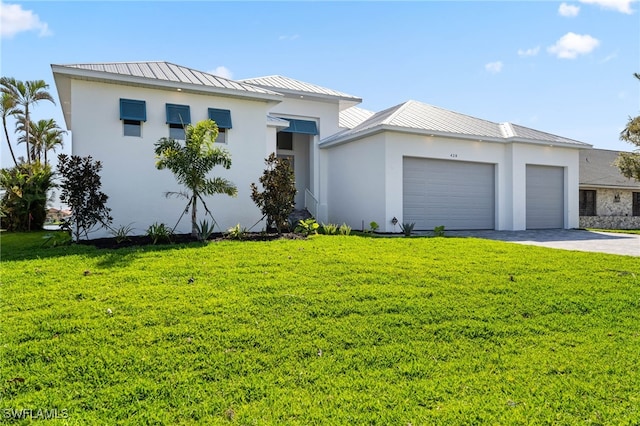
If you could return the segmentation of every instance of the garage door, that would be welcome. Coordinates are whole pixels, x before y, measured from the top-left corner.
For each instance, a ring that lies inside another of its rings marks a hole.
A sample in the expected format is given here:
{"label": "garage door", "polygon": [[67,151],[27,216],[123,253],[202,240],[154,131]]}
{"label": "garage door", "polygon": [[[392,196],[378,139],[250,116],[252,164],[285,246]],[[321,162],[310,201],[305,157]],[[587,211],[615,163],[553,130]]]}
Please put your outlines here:
{"label": "garage door", "polygon": [[449,230],[495,229],[495,173],[493,164],[441,160],[405,157],[403,161],[403,218],[406,223],[415,222],[415,230],[433,230],[434,227],[443,225]]}
{"label": "garage door", "polygon": [[560,167],[541,166],[533,165],[527,165],[526,170],[526,229],[555,229],[564,227],[564,169]]}

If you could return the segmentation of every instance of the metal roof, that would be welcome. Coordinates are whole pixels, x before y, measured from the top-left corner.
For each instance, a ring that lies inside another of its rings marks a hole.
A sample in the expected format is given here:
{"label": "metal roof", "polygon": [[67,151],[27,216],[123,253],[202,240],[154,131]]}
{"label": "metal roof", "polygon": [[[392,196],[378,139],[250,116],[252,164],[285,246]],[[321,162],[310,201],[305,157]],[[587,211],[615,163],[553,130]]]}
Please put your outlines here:
{"label": "metal roof", "polygon": [[357,126],[375,114],[374,112],[361,108],[353,106],[339,112],[339,127],[344,128],[351,129]]}
{"label": "metal roof", "polygon": [[284,91],[307,94],[314,95],[320,95],[326,97],[332,97],[344,100],[354,101],[358,103],[362,101],[361,98],[342,92],[298,80],[291,78],[277,75],[268,76],[239,80],[240,82],[271,89],[278,91]]}
{"label": "metal roof", "polygon": [[375,131],[388,130],[395,130],[419,133],[430,133],[449,136],[462,136],[499,141],[509,141],[571,145],[578,147],[590,147],[590,145],[577,141],[509,123],[500,124],[430,105],[420,102],[411,100],[375,114],[352,129],[327,138],[321,143],[328,145],[347,142]]}
{"label": "metal roof", "polygon": [[226,89],[240,92],[244,92],[265,95],[278,95],[278,93],[259,87],[254,86],[246,83],[231,80],[221,77],[164,61],[153,61],[149,62],[96,63],[56,65],[61,68],[83,70],[92,72],[103,73],[125,77],[135,77],[150,80],[189,84],[211,88]]}
{"label": "metal roof", "polygon": [[580,150],[579,179],[579,185],[582,187],[602,187],[640,189],[640,183],[632,179],[624,177],[614,163],[620,152],[616,151],[596,149]]}

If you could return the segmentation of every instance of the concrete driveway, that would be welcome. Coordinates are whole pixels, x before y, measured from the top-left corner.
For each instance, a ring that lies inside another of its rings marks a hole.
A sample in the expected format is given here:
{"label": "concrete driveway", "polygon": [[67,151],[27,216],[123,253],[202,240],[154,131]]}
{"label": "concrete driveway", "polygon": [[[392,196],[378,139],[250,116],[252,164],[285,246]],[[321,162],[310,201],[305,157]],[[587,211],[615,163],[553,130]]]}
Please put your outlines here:
{"label": "concrete driveway", "polygon": [[527,231],[446,231],[444,235],[455,237],[473,237],[510,242],[529,245],[534,245],[560,249],[593,252],[598,252],[621,255],[640,256],[640,234],[624,234],[578,230],[529,230]]}

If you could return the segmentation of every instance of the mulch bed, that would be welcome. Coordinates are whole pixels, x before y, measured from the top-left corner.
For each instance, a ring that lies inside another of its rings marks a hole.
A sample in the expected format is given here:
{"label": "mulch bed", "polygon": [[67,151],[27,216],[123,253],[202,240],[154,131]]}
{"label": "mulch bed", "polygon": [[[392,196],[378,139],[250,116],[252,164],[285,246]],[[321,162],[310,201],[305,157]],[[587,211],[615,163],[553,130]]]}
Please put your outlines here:
{"label": "mulch bed", "polygon": [[[88,245],[93,246],[99,249],[116,249],[128,247],[145,246],[153,245],[153,241],[151,237],[147,236],[129,236],[126,240],[119,242],[114,237],[79,241],[78,244]],[[284,233],[280,235],[276,233],[248,233],[239,240],[244,241],[270,241],[280,239],[304,239],[305,237],[299,234],[291,233]],[[198,239],[190,234],[173,234],[170,242],[157,242],[156,245],[177,244],[199,243]],[[208,241],[215,241],[230,240],[232,239],[221,233],[211,234],[211,236]]]}

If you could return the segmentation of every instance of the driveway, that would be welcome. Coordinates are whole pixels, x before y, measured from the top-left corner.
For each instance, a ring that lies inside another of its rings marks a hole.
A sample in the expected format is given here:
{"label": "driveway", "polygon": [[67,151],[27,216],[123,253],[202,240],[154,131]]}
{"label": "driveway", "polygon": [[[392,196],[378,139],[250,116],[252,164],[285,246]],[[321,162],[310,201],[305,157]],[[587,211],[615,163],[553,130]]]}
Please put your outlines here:
{"label": "driveway", "polygon": [[615,254],[619,255],[640,256],[640,234],[624,234],[578,230],[529,230],[527,231],[446,231],[444,235],[455,237],[471,237],[495,240],[560,249]]}

